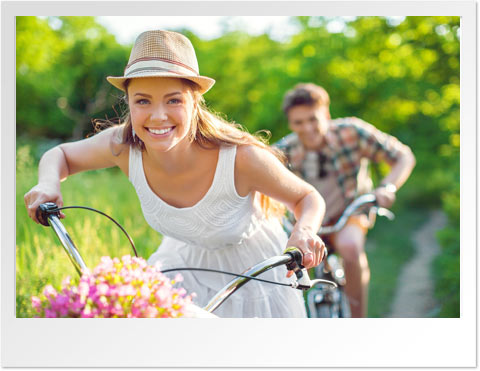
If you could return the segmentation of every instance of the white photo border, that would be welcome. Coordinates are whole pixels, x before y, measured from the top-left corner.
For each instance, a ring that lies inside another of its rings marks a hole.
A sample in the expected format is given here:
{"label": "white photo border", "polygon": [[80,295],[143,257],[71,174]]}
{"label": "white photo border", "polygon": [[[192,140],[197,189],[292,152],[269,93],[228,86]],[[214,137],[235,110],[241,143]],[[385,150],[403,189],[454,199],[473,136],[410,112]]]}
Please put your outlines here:
{"label": "white photo border", "polygon": [[[188,2],[36,2],[2,2],[2,126],[1,131],[2,203],[1,344],[3,367],[375,367],[476,367],[476,157],[472,156],[476,151],[476,5],[474,1],[289,1],[239,2],[198,1]],[[454,319],[259,319],[149,319],[25,319],[15,317],[15,217],[15,149],[15,16],[38,15],[157,15],[161,9],[161,15],[193,16],[204,15],[313,15],[428,16],[455,15],[461,18],[461,317]],[[327,344],[345,344],[339,348]]]}

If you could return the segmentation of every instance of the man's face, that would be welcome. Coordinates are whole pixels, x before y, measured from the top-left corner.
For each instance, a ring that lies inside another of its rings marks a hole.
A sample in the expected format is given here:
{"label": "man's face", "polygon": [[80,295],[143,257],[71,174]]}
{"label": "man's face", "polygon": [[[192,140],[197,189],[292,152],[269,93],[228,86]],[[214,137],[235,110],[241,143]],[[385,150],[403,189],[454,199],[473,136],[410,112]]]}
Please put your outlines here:
{"label": "man's face", "polygon": [[289,109],[287,116],[289,123],[289,128],[297,134],[304,147],[308,150],[318,150],[322,142],[328,127],[328,122],[330,119],[330,115],[327,107],[318,107],[306,105],[298,105]]}

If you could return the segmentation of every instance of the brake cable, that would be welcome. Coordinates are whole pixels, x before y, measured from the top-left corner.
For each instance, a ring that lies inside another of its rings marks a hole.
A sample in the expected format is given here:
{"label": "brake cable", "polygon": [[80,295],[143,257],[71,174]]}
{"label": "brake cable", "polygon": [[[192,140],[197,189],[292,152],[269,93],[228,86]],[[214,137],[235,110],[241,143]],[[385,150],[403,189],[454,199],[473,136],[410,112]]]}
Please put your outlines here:
{"label": "brake cable", "polygon": [[[175,271],[201,271],[225,274],[237,277],[248,278],[248,279],[276,285],[289,287],[293,288],[297,288],[298,286],[297,282],[288,283],[284,283],[241,274],[234,273],[220,270],[205,268],[188,268],[173,268],[161,271],[161,273],[167,273]],[[49,214],[53,214],[61,210],[70,209],[84,209],[96,212],[106,217],[116,224],[122,231],[125,235],[129,241],[131,245],[136,257],[138,257],[138,254],[132,239],[125,229],[114,219],[105,213],[96,209],[90,207],[80,206],[65,206],[63,207],[57,207],[53,209],[45,209],[43,210]],[[312,287],[318,283],[322,283],[332,285],[333,282],[326,280],[316,279],[312,285]]]}
{"label": "brake cable", "polygon": [[203,271],[207,272],[220,273],[233,276],[251,279],[251,280],[255,280],[267,283],[273,284],[290,287],[293,287],[293,283],[285,283],[268,280],[255,277],[246,275],[229,272],[220,270],[205,268],[190,268],[184,267],[186,268],[173,268],[159,271],[162,273],[167,273],[175,271]]}
{"label": "brake cable", "polygon": [[[262,282],[267,283],[283,286],[295,288],[299,287],[297,282],[285,283],[263,279],[252,276],[234,273],[220,270],[205,268],[190,268],[184,267],[186,268],[173,268],[159,271],[162,273],[167,273],[175,271],[203,271],[207,272],[220,273],[233,276],[245,278]],[[320,283],[329,285],[334,286],[338,286],[333,282],[328,280],[320,279],[315,279],[311,281],[312,283],[312,287]]]}
{"label": "brake cable", "polygon": [[125,235],[129,241],[131,245],[136,257],[138,257],[138,254],[133,241],[132,239],[126,231],[118,222],[108,215],[96,209],[90,207],[80,206],[67,206],[63,207],[58,207],[54,209],[50,209],[45,211],[50,214],[66,209],[84,209],[96,212],[106,217],[116,224],[122,231]]}

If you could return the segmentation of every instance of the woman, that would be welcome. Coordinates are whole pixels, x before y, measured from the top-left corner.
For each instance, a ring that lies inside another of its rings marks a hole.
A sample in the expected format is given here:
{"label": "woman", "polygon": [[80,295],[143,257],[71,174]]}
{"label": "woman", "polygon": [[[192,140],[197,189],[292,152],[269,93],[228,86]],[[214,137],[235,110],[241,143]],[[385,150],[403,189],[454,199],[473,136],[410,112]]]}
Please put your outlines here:
{"label": "woman", "polygon": [[[213,79],[199,75],[195,52],[189,40],[181,34],[167,31],[147,31],[140,35],[133,46],[129,62],[122,77],[107,77],[108,81],[126,93],[129,111],[124,124],[107,129],[92,137],[76,142],[59,145],[44,154],[39,165],[39,183],[24,196],[30,217],[36,221],[35,212],[40,203],[50,201],[63,205],[59,182],[70,175],[81,171],[118,166],[127,176],[136,189],[146,221],[164,236],[161,246],[149,259],[150,264],[161,263],[163,269],[175,267],[201,267],[240,272],[261,260],[280,253],[288,246],[297,246],[303,253],[303,264],[308,268],[318,265],[323,257],[324,245],[316,234],[324,214],[324,201],[315,189],[288,171],[269,147],[253,136],[222,120],[204,107],[202,94],[209,90],[214,83]],[[221,317],[304,317],[305,313],[301,292],[283,287],[251,282],[226,301],[215,313]],[[196,304],[203,306],[231,277],[211,273],[186,271],[183,284],[189,293],[196,292]],[[289,239],[274,214],[281,210],[273,198],[293,210],[298,221]],[[284,273],[278,268],[266,273],[267,278],[278,281]]]}

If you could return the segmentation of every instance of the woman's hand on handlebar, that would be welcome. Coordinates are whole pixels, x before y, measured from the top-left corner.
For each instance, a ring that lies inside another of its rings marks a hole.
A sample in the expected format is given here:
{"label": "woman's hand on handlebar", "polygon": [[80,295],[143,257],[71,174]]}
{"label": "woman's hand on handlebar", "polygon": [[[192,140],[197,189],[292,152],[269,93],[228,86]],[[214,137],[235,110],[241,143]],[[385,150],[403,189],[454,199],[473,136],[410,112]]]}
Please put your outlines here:
{"label": "woman's hand on handlebar", "polygon": [[[303,256],[302,264],[308,269],[316,266],[320,264],[324,257],[325,251],[325,245],[321,238],[313,231],[309,229],[299,229],[301,230],[294,229],[288,241],[287,246],[293,246],[298,248],[302,252]],[[287,271],[287,277],[290,277],[293,273],[293,271]]]}
{"label": "woman's hand on handlebar", "polygon": [[[29,217],[38,224],[40,224],[36,217],[36,211],[40,204],[47,202],[53,202],[59,207],[63,207],[63,200],[62,195],[60,191],[59,186],[49,183],[40,183],[35,186],[28,192],[25,194],[24,199],[25,204]],[[60,217],[65,219],[65,215],[60,211]]]}

